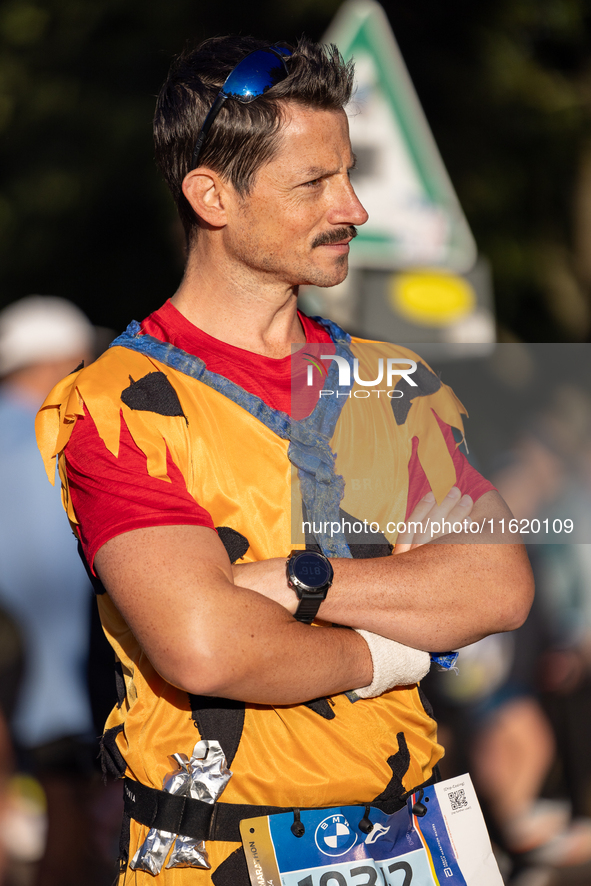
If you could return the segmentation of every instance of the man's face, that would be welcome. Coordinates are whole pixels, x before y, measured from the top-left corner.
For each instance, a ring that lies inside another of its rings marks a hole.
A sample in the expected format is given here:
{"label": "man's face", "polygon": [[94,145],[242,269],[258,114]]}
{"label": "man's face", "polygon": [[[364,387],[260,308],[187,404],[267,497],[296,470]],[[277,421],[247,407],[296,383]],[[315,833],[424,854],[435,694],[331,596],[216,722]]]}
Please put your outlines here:
{"label": "man's face", "polygon": [[260,273],[261,279],[289,285],[310,284],[327,287],[341,282],[347,276],[349,243],[355,234],[354,226],[365,223],[368,215],[358,200],[349,181],[349,174],[354,162],[349,136],[347,116],[343,111],[315,110],[292,104],[287,106],[287,120],[281,131],[283,140],[275,157],[259,171],[250,194],[237,202],[237,212],[225,231],[228,249],[246,269]]}

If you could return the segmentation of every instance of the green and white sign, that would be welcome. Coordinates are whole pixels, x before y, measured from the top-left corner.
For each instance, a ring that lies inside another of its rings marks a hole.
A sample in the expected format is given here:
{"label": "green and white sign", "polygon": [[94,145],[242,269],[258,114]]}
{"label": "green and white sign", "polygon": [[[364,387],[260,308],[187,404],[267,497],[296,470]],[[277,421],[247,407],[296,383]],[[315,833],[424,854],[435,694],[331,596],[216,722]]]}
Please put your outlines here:
{"label": "green and white sign", "polygon": [[358,169],[354,173],[355,190],[371,217],[361,229],[350,253],[351,264],[359,267],[395,270],[420,266],[436,266],[460,273],[470,270],[476,261],[476,245],[444,166],[383,9],[375,0],[345,0],[323,40],[337,45],[345,59],[355,58],[357,91],[347,109],[353,149],[358,159]]}

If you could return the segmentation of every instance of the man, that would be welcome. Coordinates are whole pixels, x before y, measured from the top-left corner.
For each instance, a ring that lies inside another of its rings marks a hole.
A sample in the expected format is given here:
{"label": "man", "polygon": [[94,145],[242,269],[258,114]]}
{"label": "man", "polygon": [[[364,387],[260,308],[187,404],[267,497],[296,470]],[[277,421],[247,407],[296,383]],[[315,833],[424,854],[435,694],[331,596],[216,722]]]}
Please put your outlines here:
{"label": "man", "polygon": [[[331,539],[322,529],[310,540],[321,581],[303,581],[290,541],[291,465],[297,466],[305,514],[338,513],[343,492],[323,422],[329,407],[310,408],[290,421],[291,345],[319,343],[321,352],[351,360],[351,339],[333,324],[316,322],[296,312],[299,284],[334,285],[345,278],[350,242],[367,217],[348,180],[353,161],[344,106],[351,94],[352,72],[333,51],[302,41],[294,51],[248,38],[218,38],[178,59],[160,95],[155,121],[157,159],[175,198],[188,237],[185,275],[174,297],[140,326],[133,323],[103,359],[54,389],[39,416],[40,445],[48,460],[59,452],[66,506],[89,563],[107,590],[98,596],[103,625],[120,661],[120,704],[108,721],[104,741],[104,760],[127,779],[121,882],[145,882],[145,871],[168,883],[246,884],[247,877],[238,821],[271,811],[293,810],[295,834],[301,808],[361,804],[393,811],[404,806],[404,793],[435,776],[441,749],[414,682],[428,670],[427,650],[445,651],[522,623],[532,594],[527,561],[520,545],[422,545],[391,558],[387,538],[364,559],[352,559],[347,538]],[[424,366],[421,404],[397,424],[389,405],[387,424],[396,438],[385,459],[398,465],[397,513],[436,517],[489,519],[509,513],[497,494],[456,452],[449,424],[462,425],[456,400]],[[221,744],[233,774],[214,808],[188,803],[200,823],[192,828],[174,818],[162,784],[172,792],[170,753],[190,755],[197,737]],[[163,831],[205,840],[211,871],[176,868]],[[446,485],[433,494],[435,453],[445,464]]]}

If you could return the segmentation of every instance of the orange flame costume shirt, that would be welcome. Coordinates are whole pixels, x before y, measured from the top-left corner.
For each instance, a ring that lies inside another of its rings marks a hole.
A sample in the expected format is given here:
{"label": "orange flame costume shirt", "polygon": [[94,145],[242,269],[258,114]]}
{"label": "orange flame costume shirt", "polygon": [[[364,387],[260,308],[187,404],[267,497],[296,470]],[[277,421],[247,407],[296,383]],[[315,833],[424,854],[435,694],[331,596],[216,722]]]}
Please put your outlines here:
{"label": "orange flame costume shirt", "polygon": [[[38,441],[51,482],[57,456],[64,505],[75,533],[79,525],[69,492],[66,468],[68,440],[86,407],[107,449],[117,458],[122,417],[136,445],[145,454],[147,474],[167,484],[167,455],[178,467],[192,496],[209,511],[216,527],[229,527],[247,537],[249,544],[244,563],[287,556],[293,547],[292,530],[295,473],[287,455],[289,443],[217,390],[148,356],[115,346],[87,368],[71,374],[54,388],[37,416]],[[417,686],[398,687],[375,699],[351,701],[346,693],[329,699],[333,716],[328,720],[306,705],[274,706],[247,704],[241,741],[230,768],[233,774],[222,796],[223,803],[308,807],[365,804],[380,796],[396,776],[392,760],[409,760],[398,776],[404,792],[428,779],[443,752],[436,739],[436,725],[425,709]],[[331,443],[337,454],[336,468],[346,479],[364,477],[373,493],[369,497],[351,481],[341,504],[348,513],[381,523],[404,521],[408,494],[408,467],[414,438],[418,439],[418,456],[437,499],[442,500],[456,480],[455,468],[436,417],[462,431],[461,405],[447,386],[440,385],[436,391],[414,401],[403,424],[373,398],[361,422],[353,407],[346,403]],[[97,597],[103,628],[122,668],[126,692],[120,706],[113,709],[105,728],[115,730],[128,777],[160,790],[174,752],[190,754],[199,735],[191,716],[189,696],[160,677],[107,594]],[[171,415],[127,405],[122,393],[153,373],[162,373],[178,398],[180,413]],[[215,870],[239,845],[216,841],[207,844],[212,870],[165,869],[158,877],[171,886],[192,882],[208,884]],[[149,828],[131,821],[130,859],[143,841]],[[395,477],[395,495],[375,470],[386,458],[390,461],[389,476]],[[120,883],[147,883],[149,874],[128,870],[121,875]],[[352,339],[352,349],[365,359],[364,342]],[[412,352],[396,349],[404,357]]]}

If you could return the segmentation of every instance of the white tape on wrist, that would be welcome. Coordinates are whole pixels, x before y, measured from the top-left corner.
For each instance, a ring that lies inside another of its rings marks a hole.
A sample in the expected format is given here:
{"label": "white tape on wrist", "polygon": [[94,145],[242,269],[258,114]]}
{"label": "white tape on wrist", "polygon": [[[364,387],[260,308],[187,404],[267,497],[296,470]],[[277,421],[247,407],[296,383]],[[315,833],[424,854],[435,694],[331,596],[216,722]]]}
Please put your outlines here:
{"label": "white tape on wrist", "polygon": [[354,690],[360,698],[369,698],[378,696],[387,690],[397,686],[414,684],[420,680],[428,673],[430,666],[430,657],[428,652],[417,650],[368,631],[355,629],[367,643],[371,654],[373,666],[373,678],[371,684],[363,688]]}

